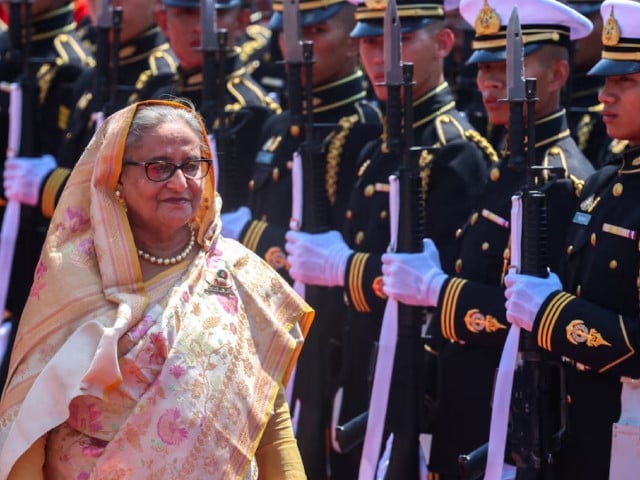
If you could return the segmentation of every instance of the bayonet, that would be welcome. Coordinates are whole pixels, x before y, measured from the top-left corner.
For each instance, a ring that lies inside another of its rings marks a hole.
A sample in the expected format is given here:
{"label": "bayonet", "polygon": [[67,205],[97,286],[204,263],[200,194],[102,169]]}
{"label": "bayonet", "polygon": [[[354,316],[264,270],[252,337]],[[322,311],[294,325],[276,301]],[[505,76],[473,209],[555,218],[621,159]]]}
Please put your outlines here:
{"label": "bayonet", "polygon": [[517,6],[514,6],[507,26],[506,39],[507,102],[508,100],[510,108],[508,131],[509,135],[509,163],[511,167],[522,169],[526,166],[525,155],[525,129],[523,112],[526,101],[526,85],[524,67],[524,50],[523,41]]}
{"label": "bayonet", "polygon": [[217,20],[214,0],[200,0],[200,15],[201,43],[200,47],[203,55],[203,79],[202,98],[200,108],[210,130],[217,120],[220,108],[219,102],[224,102],[224,98],[217,98],[219,93],[217,87],[219,80],[220,71],[221,66],[218,61],[218,53],[219,47],[216,22]]}
{"label": "bayonet", "polygon": [[507,27],[506,36],[507,84],[507,100],[523,102],[526,100],[524,62],[524,48],[521,27],[518,12],[516,5],[512,10]]}
{"label": "bayonet", "polygon": [[112,26],[112,19],[110,5],[110,0],[101,0],[99,4],[96,21],[97,28],[110,29]]}
{"label": "bayonet", "polygon": [[201,0],[200,16],[201,28],[201,47],[204,52],[215,52],[218,50],[217,27],[217,16],[215,6],[215,0]]}
{"label": "bayonet", "polygon": [[[284,56],[287,72],[288,97],[288,103],[290,115],[290,132],[292,136],[296,137],[301,134],[303,120],[302,115],[303,91],[302,86],[301,75],[302,67],[305,61],[305,57],[303,45],[301,38],[301,16],[299,6],[299,0],[283,0],[283,30],[285,49]],[[311,82],[311,78],[307,78],[308,82]]]}
{"label": "bayonet", "polygon": [[301,38],[301,18],[299,6],[299,0],[283,0],[283,30],[285,49],[285,61],[290,64],[293,63],[303,63],[303,48]]}
{"label": "bayonet", "polygon": [[385,82],[387,86],[401,86],[403,82],[401,51],[401,27],[397,10],[397,5],[395,0],[389,0],[385,13],[383,26],[384,44],[384,56]]}

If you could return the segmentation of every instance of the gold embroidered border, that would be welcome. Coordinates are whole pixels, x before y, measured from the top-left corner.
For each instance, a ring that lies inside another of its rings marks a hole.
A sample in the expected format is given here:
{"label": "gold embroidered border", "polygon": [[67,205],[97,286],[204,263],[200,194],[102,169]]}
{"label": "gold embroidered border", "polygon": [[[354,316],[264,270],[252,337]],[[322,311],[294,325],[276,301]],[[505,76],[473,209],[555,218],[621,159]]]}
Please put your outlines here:
{"label": "gold embroidered border", "polygon": [[[332,5],[337,4],[342,2],[344,0],[319,0],[315,1],[306,1],[299,4],[300,11],[322,8],[326,8]],[[283,12],[284,9],[282,1],[275,0],[272,6],[273,11],[278,12]]]}
{"label": "gold embroidered border", "polygon": [[[410,18],[417,17],[434,18],[444,17],[444,8],[437,6],[433,8],[409,8],[406,6],[398,5],[397,10],[399,18],[410,17]],[[359,8],[356,12],[355,17],[356,21],[379,19],[384,19],[385,9],[377,9]]]}
{"label": "gold embroidered border", "polygon": [[598,370],[599,374],[607,370],[635,354],[635,351],[630,342],[628,336],[628,334],[625,328],[623,319],[621,315],[619,315],[618,318],[620,328],[623,333],[623,336],[629,352],[625,355]]}
{"label": "gold embroidered border", "polygon": [[616,52],[602,51],[602,58],[604,59],[624,61],[640,61],[640,52],[637,51],[633,52]]}

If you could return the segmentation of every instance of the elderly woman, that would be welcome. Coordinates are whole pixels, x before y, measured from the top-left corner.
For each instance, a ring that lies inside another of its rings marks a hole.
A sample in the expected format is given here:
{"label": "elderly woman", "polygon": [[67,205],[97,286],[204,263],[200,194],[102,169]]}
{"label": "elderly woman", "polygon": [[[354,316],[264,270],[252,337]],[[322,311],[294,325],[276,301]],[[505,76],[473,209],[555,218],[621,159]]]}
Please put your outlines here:
{"label": "elderly woman", "polygon": [[12,355],[9,382],[0,403],[0,478],[134,479],[153,478],[222,478],[305,479],[282,391],[314,313],[262,260],[236,242],[220,237],[220,199],[215,192],[210,147],[200,117],[190,106],[175,102],[151,101],[132,105],[112,115],[97,132],[73,172],[54,215]]}

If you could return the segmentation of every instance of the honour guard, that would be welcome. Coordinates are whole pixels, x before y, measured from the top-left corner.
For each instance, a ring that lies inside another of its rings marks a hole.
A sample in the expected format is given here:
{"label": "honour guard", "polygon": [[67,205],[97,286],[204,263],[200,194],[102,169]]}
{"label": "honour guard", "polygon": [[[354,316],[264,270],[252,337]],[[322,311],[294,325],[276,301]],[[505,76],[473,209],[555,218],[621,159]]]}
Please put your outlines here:
{"label": "honour guard", "polygon": [[[0,208],[4,211],[5,199],[24,204],[14,254],[6,306],[14,323],[13,334],[30,290],[34,272],[48,224],[34,207],[38,205],[40,181],[55,165],[53,157],[57,152],[63,133],[74,85],[77,78],[94,65],[94,60],[77,35],[72,1],[67,0],[39,1],[3,3],[2,8],[13,9],[17,7],[18,15],[12,16],[12,28],[0,33],[0,81],[5,82],[26,82],[36,88],[28,90],[23,89],[23,106],[31,104],[36,105],[33,111],[23,110],[22,125],[28,125],[31,130],[23,133],[23,142],[32,133],[34,138],[30,145],[22,145],[30,151],[16,151],[17,156],[5,162],[5,154],[7,147],[9,123],[21,119],[9,118],[9,95],[5,92],[0,93],[0,148],[3,170],[3,189],[0,202]],[[9,358],[6,354],[0,373],[0,387],[4,384]],[[17,37],[19,45],[13,44]],[[38,97],[28,99],[29,95]]]}
{"label": "honour guard", "polygon": [[[128,1],[110,2],[112,6],[102,13],[109,16],[114,9],[121,9],[121,25],[112,25],[109,40],[112,48],[117,48],[117,52],[113,52],[107,70],[109,75],[108,86],[108,99],[101,94],[102,82],[100,69],[94,68],[87,71],[79,78],[75,86],[72,107],[62,115],[66,128],[62,142],[55,158],[56,164],[46,174],[39,186],[38,204],[44,216],[50,218],[71,171],[95,131],[98,112],[109,114],[131,102],[149,98],[152,91],[171,80],[176,69],[176,61],[164,37],[153,19],[152,8],[154,0],[139,0],[135,2]],[[89,11],[94,20],[94,29],[102,28],[97,23],[95,7]],[[108,103],[108,111],[104,111]]]}
{"label": "honour guard", "polygon": [[[354,24],[355,7],[343,0],[334,0],[322,5],[312,0],[299,2],[301,39],[313,44],[313,62],[309,70],[304,68],[298,85],[289,85],[289,90],[311,92],[311,101],[304,101],[301,106],[304,117],[300,131],[292,127],[295,121],[293,110],[288,110],[268,120],[262,132],[262,147],[257,156],[250,185],[249,209],[223,215],[223,234],[237,238],[264,258],[288,279],[286,257],[283,250],[292,212],[292,161],[294,153],[299,149],[301,155],[313,155],[312,161],[320,166],[315,173],[321,187],[317,205],[311,207],[321,211],[330,229],[340,230],[344,222],[346,206],[356,175],[356,158],[367,142],[378,137],[381,131],[381,112],[366,97],[364,73],[358,68],[358,42],[349,36]],[[296,434],[308,477],[314,480],[327,478],[328,464],[333,478],[340,478],[341,467],[327,456],[332,394],[335,390],[337,367],[341,354],[341,332],[346,318],[341,289],[309,286],[305,290],[305,299],[316,309],[316,321],[307,338],[297,366],[291,401],[294,418],[298,418]],[[276,1],[270,23],[271,28],[280,35],[280,45],[287,62],[298,42],[294,25],[285,22],[284,4]]]}
{"label": "honour guard", "polygon": [[[341,425],[368,410],[371,372],[370,365],[374,344],[378,339],[386,300],[381,281],[381,256],[388,248],[390,237],[389,210],[389,175],[397,171],[400,159],[390,154],[385,129],[381,137],[367,146],[360,155],[356,182],[347,204],[341,238],[332,233],[311,235],[290,231],[287,235],[291,277],[305,283],[343,287],[349,320],[345,323],[341,382],[333,414]],[[454,47],[454,33],[444,26],[445,10],[442,1],[420,2],[410,0],[398,2],[397,9],[402,35],[402,61],[414,64],[412,96],[413,124],[416,145],[436,147],[436,152],[424,151],[421,157],[423,197],[427,232],[443,250],[442,264],[448,269],[452,268],[455,229],[467,216],[486,177],[487,167],[497,156],[487,141],[476,132],[456,108],[456,104],[443,72],[444,60]],[[388,99],[385,81],[383,21],[386,7],[386,1],[370,1],[358,7],[356,14],[357,23],[350,35],[360,40],[360,57],[378,99],[384,103]],[[341,478],[350,479],[357,478],[361,446],[341,455],[346,467]],[[393,418],[397,412],[388,410],[386,418]]]}
{"label": "honour guard", "polygon": [[[640,270],[640,214],[636,208],[640,187],[640,124],[637,113],[640,106],[640,26],[636,20],[640,14],[640,3],[627,0],[605,0],[601,7],[603,24],[601,60],[591,69],[589,74],[604,77],[605,84],[598,98],[603,105],[602,115],[609,137],[627,140],[628,146],[611,164],[601,167],[586,183],[574,214],[567,223],[569,230],[564,247],[565,254],[559,275],[543,279],[511,273],[506,279],[507,319],[532,332],[540,347],[567,357],[572,366],[567,369],[567,387],[571,402],[569,406],[569,442],[560,478],[600,480],[630,478],[637,472],[638,408],[636,382],[623,377],[622,412],[621,416],[621,376],[640,378],[640,310],[639,306]],[[612,425],[620,416],[622,421],[614,426],[612,444]]]}
{"label": "honour guard", "polygon": [[[435,307],[431,328],[434,338],[443,337],[444,341],[436,346],[439,378],[433,383],[440,387],[428,393],[437,407],[431,412],[433,440],[428,470],[441,479],[460,479],[458,456],[476,449],[488,440],[492,384],[508,326],[505,316],[503,276],[509,263],[509,245],[511,196],[525,185],[525,176],[508,167],[509,146],[508,135],[500,161],[490,169],[487,183],[471,214],[457,231],[453,272],[444,271],[435,261],[443,251],[429,243],[422,254],[390,254],[383,257],[384,291],[393,298],[409,304]],[[539,166],[558,167],[559,172],[550,174],[547,191],[551,229],[549,241],[552,269],[559,263],[564,230],[558,227],[569,218],[584,179],[594,170],[570,136],[564,109],[560,105],[560,93],[569,76],[568,52],[571,40],[587,35],[591,30],[591,24],[587,18],[555,0],[523,0],[519,1],[461,0],[460,13],[475,30],[472,55],[467,61],[478,65],[477,81],[490,123],[507,127],[509,122],[509,103],[498,101],[507,97],[506,54],[506,27],[513,7],[517,3],[524,41],[525,76],[537,78],[535,160]],[[535,30],[536,35],[531,38],[529,30]]]}
{"label": "honour guard", "polygon": [[602,86],[602,79],[596,76],[591,76],[587,73],[599,59],[601,47],[602,23],[599,11],[602,1],[586,1],[570,1],[568,4],[591,20],[594,27],[591,34],[575,42],[571,56],[572,68],[571,82],[567,86],[566,96],[569,125],[573,136],[580,149],[596,168],[605,163],[610,156],[608,147],[611,140],[607,137],[606,129],[601,116],[602,105],[598,100],[598,93]]}
{"label": "honour guard", "polygon": [[[177,76],[171,85],[160,89],[153,94],[156,99],[170,96],[187,97],[197,105],[215,139],[218,156],[218,189],[223,199],[223,211],[231,211],[246,203],[252,165],[259,147],[258,133],[269,116],[281,111],[280,107],[260,86],[252,77],[240,57],[240,49],[231,42],[240,35],[234,18],[239,10],[239,0],[224,0],[215,2],[217,24],[211,26],[211,31],[203,32],[200,24],[202,12],[200,0],[164,0],[165,11],[158,21],[164,25],[172,48],[179,61]],[[223,29],[227,32],[228,44],[219,43],[214,47],[204,44],[215,38],[217,31]],[[213,99],[212,105],[203,103],[203,92]],[[216,78],[204,78],[205,73],[214,70]],[[211,62],[215,68],[211,69],[204,68],[206,62]]]}

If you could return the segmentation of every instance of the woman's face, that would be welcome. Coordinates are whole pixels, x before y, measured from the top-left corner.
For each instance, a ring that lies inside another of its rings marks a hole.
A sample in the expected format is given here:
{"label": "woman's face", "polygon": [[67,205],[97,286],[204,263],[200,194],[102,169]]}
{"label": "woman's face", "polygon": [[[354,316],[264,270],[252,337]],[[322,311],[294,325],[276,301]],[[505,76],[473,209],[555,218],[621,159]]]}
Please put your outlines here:
{"label": "woman's face", "polygon": [[625,75],[607,77],[604,86],[599,95],[599,101],[604,104],[602,116],[609,137],[628,141],[633,145],[640,145],[640,121],[638,115],[640,108],[640,73],[634,73]]}
{"label": "woman's face", "polygon": [[[121,193],[126,203],[129,220],[135,238],[141,235],[152,238],[165,239],[181,230],[195,216],[202,197],[204,179],[187,178],[179,168],[169,179],[159,182],[152,181],[147,178],[144,166],[132,165],[123,165],[121,177]],[[160,160],[180,165],[191,160],[198,160],[201,156],[201,145],[198,137],[184,121],[165,123],[144,134],[139,145],[125,150],[124,161],[140,163],[156,160]]]}

